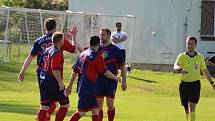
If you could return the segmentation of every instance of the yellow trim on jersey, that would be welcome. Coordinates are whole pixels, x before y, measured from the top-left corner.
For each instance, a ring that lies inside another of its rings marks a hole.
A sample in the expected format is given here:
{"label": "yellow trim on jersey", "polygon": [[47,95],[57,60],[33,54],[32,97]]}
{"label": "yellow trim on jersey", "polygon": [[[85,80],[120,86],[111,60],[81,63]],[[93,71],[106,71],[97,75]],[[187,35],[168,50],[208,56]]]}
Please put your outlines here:
{"label": "yellow trim on jersey", "polygon": [[198,80],[202,79],[201,78],[200,70],[202,69],[206,69],[206,67],[205,60],[203,55],[199,53],[196,53],[196,55],[192,57],[187,54],[189,53],[185,52],[179,54],[175,63],[177,63],[185,70],[189,72],[186,74],[181,74],[181,80],[185,81],[186,82],[192,82]]}

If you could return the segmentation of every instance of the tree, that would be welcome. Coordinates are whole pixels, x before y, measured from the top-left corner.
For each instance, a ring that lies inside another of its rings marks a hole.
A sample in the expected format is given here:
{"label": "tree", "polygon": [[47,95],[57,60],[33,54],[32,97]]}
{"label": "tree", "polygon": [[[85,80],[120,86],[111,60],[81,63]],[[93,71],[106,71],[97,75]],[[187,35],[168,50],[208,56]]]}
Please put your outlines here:
{"label": "tree", "polygon": [[57,3],[55,2],[56,0],[0,0],[0,6],[5,5],[3,6],[14,7],[21,7],[28,8],[39,9],[54,10],[61,10],[63,11],[68,10],[68,0],[58,0],[56,1],[60,1]]}

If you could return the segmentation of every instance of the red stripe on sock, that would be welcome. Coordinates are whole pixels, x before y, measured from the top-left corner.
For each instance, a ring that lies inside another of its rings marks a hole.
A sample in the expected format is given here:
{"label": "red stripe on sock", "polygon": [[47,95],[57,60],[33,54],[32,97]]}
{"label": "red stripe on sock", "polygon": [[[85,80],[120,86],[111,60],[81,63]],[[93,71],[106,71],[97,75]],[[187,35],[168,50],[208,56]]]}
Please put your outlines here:
{"label": "red stripe on sock", "polygon": [[76,113],[72,113],[74,114],[71,116],[69,121],[78,121],[81,117],[79,113],[78,112],[74,112]]}
{"label": "red stripe on sock", "polygon": [[99,115],[92,115],[92,121],[101,121],[99,119]]}
{"label": "red stripe on sock", "polygon": [[57,106],[56,107],[56,102],[54,101],[52,101],[50,106],[48,110],[48,115],[47,120],[50,120],[50,117],[51,115],[55,110]]}
{"label": "red stripe on sock", "polygon": [[60,107],[56,115],[55,121],[63,121],[67,113],[68,109],[69,108],[61,107]]}
{"label": "red stripe on sock", "polygon": [[103,110],[99,110],[99,117],[100,121],[104,120],[103,119]]}
{"label": "red stripe on sock", "polygon": [[37,115],[38,117],[37,116],[38,120],[39,121],[46,121],[47,117],[47,111],[45,110],[39,110]]}
{"label": "red stripe on sock", "polygon": [[108,110],[107,114],[108,112],[108,121],[114,121],[115,115],[115,109],[111,110]]}

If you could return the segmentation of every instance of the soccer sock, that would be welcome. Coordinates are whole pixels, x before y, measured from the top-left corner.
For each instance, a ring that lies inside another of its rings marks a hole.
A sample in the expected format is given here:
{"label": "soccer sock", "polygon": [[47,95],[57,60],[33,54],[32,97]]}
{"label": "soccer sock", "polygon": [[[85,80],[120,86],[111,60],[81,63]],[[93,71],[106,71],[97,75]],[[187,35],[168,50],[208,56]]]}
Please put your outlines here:
{"label": "soccer sock", "polygon": [[195,113],[196,112],[190,112],[190,119],[191,117],[190,121],[195,121],[196,116]]}
{"label": "soccer sock", "polygon": [[101,121],[99,119],[99,115],[92,115],[92,121]]}
{"label": "soccer sock", "polygon": [[37,115],[38,117],[37,116],[38,121],[46,121],[47,119],[47,111],[45,110],[39,110]]}
{"label": "soccer sock", "polygon": [[103,110],[99,110],[99,117],[100,121],[104,120],[103,119]]}
{"label": "soccer sock", "polygon": [[65,117],[68,110],[68,108],[64,107],[60,107],[56,115],[55,121],[63,121]]}
{"label": "soccer sock", "polygon": [[108,110],[107,114],[108,112],[108,121],[114,121],[115,113],[115,108],[112,110]]}
{"label": "soccer sock", "polygon": [[50,105],[48,111],[48,115],[47,120],[50,120],[51,114],[55,111],[56,107],[56,102],[54,101],[50,103],[52,104]]}
{"label": "soccer sock", "polygon": [[78,121],[81,117],[79,113],[78,112],[74,112],[76,113],[72,113],[74,114],[71,116],[69,121]]}

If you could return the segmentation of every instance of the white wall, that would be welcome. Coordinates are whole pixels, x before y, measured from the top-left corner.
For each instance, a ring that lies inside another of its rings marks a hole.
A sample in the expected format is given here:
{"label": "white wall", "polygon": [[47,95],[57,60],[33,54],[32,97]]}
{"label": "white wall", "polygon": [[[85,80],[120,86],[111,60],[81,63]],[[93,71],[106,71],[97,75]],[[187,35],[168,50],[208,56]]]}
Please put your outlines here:
{"label": "white wall", "polygon": [[[201,3],[201,0],[128,0],[69,0],[69,10],[76,12],[83,12],[102,13],[116,15],[125,15],[130,14],[136,16],[136,22],[135,33],[133,43],[132,62],[137,63],[160,64],[173,64],[178,53],[184,51],[185,51],[185,39],[186,35],[194,35],[201,39],[199,34],[201,19],[201,11],[200,7]],[[214,42],[206,42],[200,41],[199,44],[198,50],[204,54],[208,51],[212,51]],[[185,26],[186,20],[187,16],[187,29]],[[152,32],[156,32],[155,36],[152,35]],[[193,2],[191,7],[191,1]],[[189,8],[191,11],[187,11]]]}

